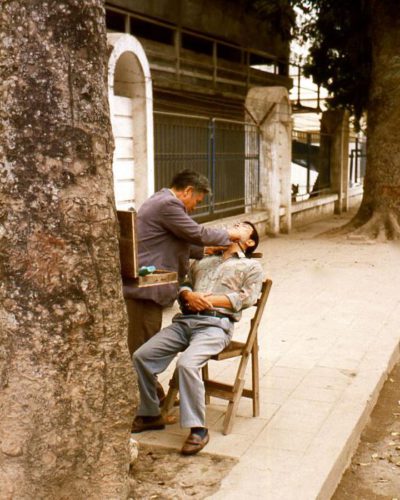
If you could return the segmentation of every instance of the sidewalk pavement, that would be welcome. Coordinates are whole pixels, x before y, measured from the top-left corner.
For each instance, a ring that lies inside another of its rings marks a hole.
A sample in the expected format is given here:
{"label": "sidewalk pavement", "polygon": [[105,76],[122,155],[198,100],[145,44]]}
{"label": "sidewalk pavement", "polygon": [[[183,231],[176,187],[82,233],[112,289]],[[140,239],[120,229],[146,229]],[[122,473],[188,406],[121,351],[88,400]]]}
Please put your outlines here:
{"label": "sidewalk pavement", "polygon": [[[321,236],[322,232],[345,223],[346,219],[335,216],[287,235],[266,239],[260,245],[266,275],[274,281],[259,333],[261,402],[260,417],[252,418],[251,401],[242,397],[231,435],[223,436],[221,430],[227,402],[213,398],[207,412],[211,440],[202,453],[218,454],[238,458],[238,463],[223,481],[220,490],[211,497],[216,500],[244,499],[295,500],[330,499],[357,445],[361,433],[389,371],[399,358],[400,318],[400,245],[396,243],[373,243]],[[180,449],[187,432],[174,425],[163,431],[145,433],[136,435],[141,442]],[[236,362],[210,362],[211,375],[219,374],[219,380],[234,380]],[[234,336],[239,340],[245,328],[243,319]],[[170,370],[161,380],[166,387],[171,374]],[[169,322],[173,310],[166,315],[165,322]]]}

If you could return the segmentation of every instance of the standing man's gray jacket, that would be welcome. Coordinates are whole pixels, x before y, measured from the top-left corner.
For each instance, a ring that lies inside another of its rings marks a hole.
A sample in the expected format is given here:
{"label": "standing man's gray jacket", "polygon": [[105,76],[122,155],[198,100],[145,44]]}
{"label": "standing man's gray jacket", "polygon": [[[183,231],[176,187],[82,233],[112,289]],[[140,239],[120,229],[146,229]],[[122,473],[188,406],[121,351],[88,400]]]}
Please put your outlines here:
{"label": "standing man's gray jacket", "polygon": [[[137,226],[139,266],[155,265],[157,269],[161,269],[178,272],[179,281],[183,279],[187,273],[190,256],[196,257],[195,253],[191,253],[191,245],[206,246],[221,245],[228,246],[230,242],[227,230],[208,228],[198,224],[189,216],[183,203],[173,195],[169,189],[163,188],[146,200],[138,211]],[[178,285],[171,284],[141,288],[134,288],[130,285],[129,280],[124,280],[124,297],[130,299],[149,299],[163,306],[171,305],[176,298]]]}

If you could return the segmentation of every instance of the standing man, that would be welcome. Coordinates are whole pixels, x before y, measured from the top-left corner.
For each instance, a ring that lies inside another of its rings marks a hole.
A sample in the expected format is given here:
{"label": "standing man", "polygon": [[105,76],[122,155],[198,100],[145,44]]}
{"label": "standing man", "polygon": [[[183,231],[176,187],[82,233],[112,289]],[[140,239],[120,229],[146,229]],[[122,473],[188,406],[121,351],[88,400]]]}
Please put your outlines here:
{"label": "standing man", "polygon": [[[137,226],[139,267],[153,265],[157,268],[177,272],[179,281],[183,280],[188,270],[189,258],[202,258],[204,246],[228,246],[231,242],[240,239],[240,232],[234,228],[229,230],[208,228],[198,224],[188,215],[204,197],[210,190],[208,179],[197,172],[185,169],[174,176],[170,188],[163,188],[146,200],[138,211]],[[142,288],[134,288],[130,279],[124,279],[124,294],[129,318],[128,345],[131,354],[160,330],[162,321],[162,308],[172,305],[177,295],[178,284],[166,284]],[[163,397],[162,387],[159,385],[159,398]]]}

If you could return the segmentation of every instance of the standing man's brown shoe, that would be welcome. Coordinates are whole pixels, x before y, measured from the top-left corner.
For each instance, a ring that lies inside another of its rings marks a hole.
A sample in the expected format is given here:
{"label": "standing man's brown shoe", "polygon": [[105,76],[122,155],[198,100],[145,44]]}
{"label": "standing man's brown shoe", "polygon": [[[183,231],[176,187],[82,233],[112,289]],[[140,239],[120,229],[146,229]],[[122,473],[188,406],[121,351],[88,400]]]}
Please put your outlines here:
{"label": "standing man's brown shoe", "polygon": [[149,430],[160,430],[164,429],[166,425],[174,425],[177,421],[177,417],[174,415],[161,415],[157,416],[136,416],[133,422],[131,430],[132,433],[137,433]]}
{"label": "standing man's brown shoe", "polygon": [[157,416],[136,416],[132,424],[131,433],[139,433],[144,431],[153,430],[161,430],[165,428],[165,421],[163,415]]}

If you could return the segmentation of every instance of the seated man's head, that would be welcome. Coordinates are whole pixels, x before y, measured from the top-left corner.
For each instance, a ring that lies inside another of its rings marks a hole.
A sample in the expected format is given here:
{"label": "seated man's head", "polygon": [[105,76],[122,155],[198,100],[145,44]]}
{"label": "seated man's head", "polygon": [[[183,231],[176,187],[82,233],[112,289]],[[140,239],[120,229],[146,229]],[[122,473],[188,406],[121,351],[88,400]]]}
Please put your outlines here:
{"label": "seated man's head", "polygon": [[195,209],[196,205],[203,200],[205,195],[210,193],[211,191],[208,179],[203,175],[197,172],[186,169],[176,174],[172,180],[170,187],[174,192],[178,199],[182,201],[188,212],[190,212]]}
{"label": "seated man's head", "polygon": [[240,236],[240,240],[241,241],[237,242],[240,247],[244,252],[247,257],[250,257],[251,255],[256,249],[259,243],[259,236],[257,231],[254,225],[250,221],[246,221],[235,224],[235,229],[239,230]]}

